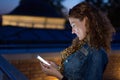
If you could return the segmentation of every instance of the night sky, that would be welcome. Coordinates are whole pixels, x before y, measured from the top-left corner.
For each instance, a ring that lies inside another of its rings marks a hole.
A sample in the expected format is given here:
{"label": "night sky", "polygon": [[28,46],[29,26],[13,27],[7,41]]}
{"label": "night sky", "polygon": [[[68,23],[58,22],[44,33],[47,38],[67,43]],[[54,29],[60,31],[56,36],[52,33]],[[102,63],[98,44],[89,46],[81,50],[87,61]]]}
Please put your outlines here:
{"label": "night sky", "polygon": [[[7,14],[14,10],[15,8],[19,6],[20,2],[20,0],[0,0],[0,14]],[[79,0],[66,0],[62,3],[69,11],[69,9],[79,2],[81,1]],[[82,1],[84,0],[80,0]],[[39,1],[40,0],[38,0],[38,1]]]}

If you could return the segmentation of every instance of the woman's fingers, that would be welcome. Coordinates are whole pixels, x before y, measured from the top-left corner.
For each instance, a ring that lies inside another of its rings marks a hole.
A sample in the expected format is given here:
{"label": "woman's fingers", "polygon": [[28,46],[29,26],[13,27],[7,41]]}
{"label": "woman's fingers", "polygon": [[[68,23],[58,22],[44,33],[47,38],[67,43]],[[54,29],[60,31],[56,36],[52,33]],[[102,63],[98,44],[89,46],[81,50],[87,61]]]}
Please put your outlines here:
{"label": "woman's fingers", "polygon": [[52,65],[50,66],[54,66],[52,67],[56,68],[59,66],[57,64],[51,61],[48,62]]}
{"label": "woman's fingers", "polygon": [[44,73],[48,75],[51,73],[51,68],[49,66],[42,63],[41,64],[41,68]]}
{"label": "woman's fingers", "polygon": [[45,66],[44,67],[43,63],[40,62],[40,63],[42,70]]}
{"label": "woman's fingers", "polygon": [[46,71],[44,70],[50,69],[50,66],[47,65],[41,62],[40,63],[42,70],[43,70]]}

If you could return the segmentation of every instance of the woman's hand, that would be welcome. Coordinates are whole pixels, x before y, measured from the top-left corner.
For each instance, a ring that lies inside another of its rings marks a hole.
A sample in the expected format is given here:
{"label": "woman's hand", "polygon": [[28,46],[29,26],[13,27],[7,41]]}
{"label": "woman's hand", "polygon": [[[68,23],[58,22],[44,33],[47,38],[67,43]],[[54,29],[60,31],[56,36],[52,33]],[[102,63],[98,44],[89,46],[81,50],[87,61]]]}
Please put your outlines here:
{"label": "woman's hand", "polygon": [[61,80],[63,78],[62,74],[58,71],[58,67],[54,62],[48,61],[50,64],[51,65],[47,65],[45,64],[40,62],[42,71],[48,75],[56,77]]}
{"label": "woman's hand", "polygon": [[59,66],[53,62],[51,61],[46,61],[49,63],[55,68],[58,69]]}

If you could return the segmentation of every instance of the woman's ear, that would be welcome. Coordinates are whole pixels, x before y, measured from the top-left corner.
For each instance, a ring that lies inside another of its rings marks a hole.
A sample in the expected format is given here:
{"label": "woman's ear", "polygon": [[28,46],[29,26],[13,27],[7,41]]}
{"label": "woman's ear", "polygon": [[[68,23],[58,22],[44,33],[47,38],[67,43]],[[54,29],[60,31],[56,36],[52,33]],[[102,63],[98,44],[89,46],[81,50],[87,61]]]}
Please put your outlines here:
{"label": "woman's ear", "polygon": [[89,26],[88,16],[87,18],[86,15],[83,19],[83,23],[84,23],[87,29]]}
{"label": "woman's ear", "polygon": [[85,24],[87,23],[88,25],[88,17],[86,15],[83,20]]}
{"label": "woman's ear", "polygon": [[83,20],[87,30],[88,33],[90,29],[89,28],[89,21],[87,15],[86,18],[85,16]]}

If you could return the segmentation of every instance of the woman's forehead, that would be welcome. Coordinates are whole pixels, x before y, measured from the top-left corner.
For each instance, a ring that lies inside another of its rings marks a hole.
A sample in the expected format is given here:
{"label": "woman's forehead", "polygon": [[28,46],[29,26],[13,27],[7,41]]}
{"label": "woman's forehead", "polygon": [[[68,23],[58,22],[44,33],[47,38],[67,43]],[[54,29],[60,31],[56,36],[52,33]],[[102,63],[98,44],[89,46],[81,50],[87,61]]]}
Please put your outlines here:
{"label": "woman's forehead", "polygon": [[77,18],[70,17],[69,20],[74,21],[79,21],[79,19]]}
{"label": "woman's forehead", "polygon": [[74,23],[79,22],[81,21],[77,18],[71,18],[70,16],[69,21],[70,23]]}

